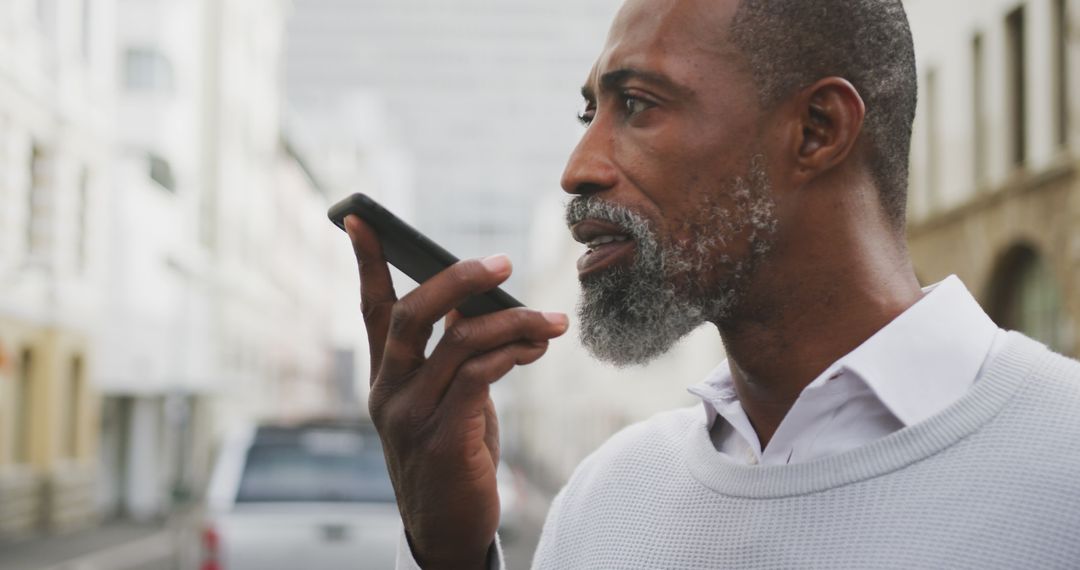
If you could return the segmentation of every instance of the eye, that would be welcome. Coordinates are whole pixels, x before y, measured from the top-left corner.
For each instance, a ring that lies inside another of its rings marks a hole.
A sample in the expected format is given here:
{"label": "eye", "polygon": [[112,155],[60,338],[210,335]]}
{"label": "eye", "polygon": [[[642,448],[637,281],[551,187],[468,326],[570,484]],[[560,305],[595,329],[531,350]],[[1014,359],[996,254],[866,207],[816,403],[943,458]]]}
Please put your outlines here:
{"label": "eye", "polygon": [[584,126],[589,126],[593,121],[596,111],[595,103],[588,102],[584,110],[578,113],[578,121]]}
{"label": "eye", "polygon": [[623,103],[625,107],[625,112],[628,119],[652,107],[651,103],[634,95],[623,94]]}

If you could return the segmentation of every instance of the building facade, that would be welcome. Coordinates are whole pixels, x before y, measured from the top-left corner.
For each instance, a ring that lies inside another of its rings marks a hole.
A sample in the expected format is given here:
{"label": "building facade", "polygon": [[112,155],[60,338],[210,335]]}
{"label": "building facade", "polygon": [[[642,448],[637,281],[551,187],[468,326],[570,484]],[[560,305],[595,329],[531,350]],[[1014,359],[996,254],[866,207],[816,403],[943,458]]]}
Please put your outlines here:
{"label": "building facade", "polygon": [[92,341],[100,314],[97,302],[104,278],[104,216],[112,179],[113,102],[110,22],[114,5],[111,0],[13,0],[0,4],[0,539],[30,535],[45,530],[65,530],[93,523],[98,394],[88,378],[98,356]]}
{"label": "building facade", "polygon": [[337,297],[328,293],[326,283],[346,282],[351,270],[334,253],[338,235],[324,216],[330,201],[295,147],[282,133],[282,64],[287,3],[279,0],[119,0],[117,81],[120,86],[118,182],[111,210],[110,273],[104,307],[109,317],[105,322],[97,381],[104,396],[101,441],[100,508],[107,514],[138,519],[160,518],[198,494],[210,466],[215,441],[221,433],[248,422],[325,413],[356,394],[342,395],[335,365],[342,351],[352,354],[355,340],[330,326]]}
{"label": "building facade", "polygon": [[1080,167],[1077,150],[1080,133],[1080,3],[1075,0],[961,0],[945,3],[917,0],[907,2],[914,33],[920,74],[920,106],[914,135],[909,218],[910,247],[921,279],[930,284],[952,273],[959,275],[999,325],[1024,332],[1071,356],[1080,354],[1076,324],[1080,322]]}
{"label": "building facade", "polygon": [[236,424],[355,410],[355,328],[333,326],[353,299],[354,265],[348,244],[324,217],[330,199],[312,168],[282,130],[284,24],[289,3],[277,0],[13,0],[0,3],[0,542],[68,530],[116,516],[143,520],[167,516],[177,504],[196,498],[208,470],[216,437]]}

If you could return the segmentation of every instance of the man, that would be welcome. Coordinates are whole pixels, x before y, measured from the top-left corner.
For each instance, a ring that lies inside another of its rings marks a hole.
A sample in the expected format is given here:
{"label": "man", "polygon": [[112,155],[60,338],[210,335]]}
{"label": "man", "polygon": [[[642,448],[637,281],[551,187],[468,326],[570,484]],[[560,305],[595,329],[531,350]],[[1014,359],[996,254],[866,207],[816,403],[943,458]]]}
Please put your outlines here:
{"label": "man", "polygon": [[[584,461],[552,506],[533,565],[543,568],[1080,568],[1080,366],[1019,335],[998,330],[955,277],[923,292],[914,275],[903,237],[908,154],[916,100],[916,76],[910,31],[900,0],[627,0],[584,87],[586,130],[565,171],[562,187],[574,197],[566,212],[573,235],[588,247],[578,266],[583,295],[579,311],[583,341],[597,356],[619,364],[645,363],[704,321],[717,326],[730,360],[694,391],[705,406],[664,414],[622,431]],[[354,217],[347,223],[361,268],[362,297],[373,359],[371,411],[384,443],[405,527],[401,565],[459,569],[498,566],[497,425],[487,387],[513,367],[537,360],[566,327],[566,317],[520,309],[467,320],[451,310],[469,294],[495,287],[511,273],[505,256],[462,262],[397,301],[375,235]],[[447,314],[447,332],[429,358],[423,353],[432,325]]]}

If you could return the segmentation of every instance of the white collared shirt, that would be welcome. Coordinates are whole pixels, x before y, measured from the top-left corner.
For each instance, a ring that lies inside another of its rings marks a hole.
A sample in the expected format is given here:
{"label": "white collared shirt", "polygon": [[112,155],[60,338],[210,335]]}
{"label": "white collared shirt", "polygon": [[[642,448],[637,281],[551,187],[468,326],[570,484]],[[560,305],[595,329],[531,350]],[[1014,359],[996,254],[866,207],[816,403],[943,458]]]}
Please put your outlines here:
{"label": "white collared shirt", "polygon": [[924,291],[928,294],[861,345],[829,367],[803,390],[764,450],[738,398],[727,361],[723,363],[702,383],[688,390],[703,399],[715,449],[739,464],[781,465],[806,462],[851,450],[932,417],[960,399],[978,379],[982,369],[1000,347],[1006,333],[995,325],[957,277],[952,276]]}

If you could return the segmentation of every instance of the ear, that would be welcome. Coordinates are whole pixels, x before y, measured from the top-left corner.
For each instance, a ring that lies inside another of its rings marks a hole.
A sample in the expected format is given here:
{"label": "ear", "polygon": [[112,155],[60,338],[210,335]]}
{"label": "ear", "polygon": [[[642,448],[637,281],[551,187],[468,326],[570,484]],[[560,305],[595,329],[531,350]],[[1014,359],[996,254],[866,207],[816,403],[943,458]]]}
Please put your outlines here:
{"label": "ear", "polygon": [[795,98],[797,120],[793,127],[796,131],[793,138],[797,182],[802,185],[839,165],[849,158],[861,133],[866,111],[864,102],[855,87],[847,80],[837,77],[831,77],[822,80],[800,92]]}

